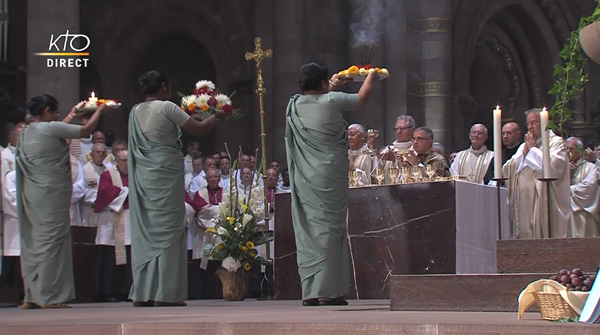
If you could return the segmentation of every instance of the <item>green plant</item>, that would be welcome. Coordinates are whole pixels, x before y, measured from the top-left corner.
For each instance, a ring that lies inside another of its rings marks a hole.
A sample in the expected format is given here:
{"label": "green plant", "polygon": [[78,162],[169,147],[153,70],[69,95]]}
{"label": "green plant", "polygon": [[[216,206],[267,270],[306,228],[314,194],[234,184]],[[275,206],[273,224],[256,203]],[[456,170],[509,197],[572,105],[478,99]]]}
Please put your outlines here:
{"label": "green plant", "polygon": [[582,17],[576,30],[573,31],[558,55],[564,60],[564,66],[555,63],[553,74],[557,78],[553,86],[547,93],[556,96],[555,101],[549,112],[550,117],[548,127],[555,130],[556,134],[565,135],[564,124],[577,118],[578,112],[568,108],[570,102],[579,98],[584,91],[585,85],[588,80],[588,75],[585,71],[585,66],[587,62],[587,58],[584,54],[579,41],[579,32],[586,26],[600,20],[600,1],[591,15]]}

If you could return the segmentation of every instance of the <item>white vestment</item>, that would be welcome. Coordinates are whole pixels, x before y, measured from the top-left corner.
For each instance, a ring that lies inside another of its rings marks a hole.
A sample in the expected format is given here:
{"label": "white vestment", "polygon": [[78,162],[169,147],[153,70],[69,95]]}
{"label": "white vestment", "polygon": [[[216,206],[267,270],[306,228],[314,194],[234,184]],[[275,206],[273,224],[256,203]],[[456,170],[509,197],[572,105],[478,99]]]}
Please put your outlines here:
{"label": "white vestment", "polygon": [[20,236],[19,231],[16,198],[16,175],[15,170],[7,173],[3,180],[2,189],[3,221],[3,256],[20,256]]}
{"label": "white vestment", "polygon": [[1,151],[1,170],[2,176],[5,176],[8,172],[16,170],[15,169],[15,156],[14,156],[16,148],[13,146],[9,144],[8,146]]}
{"label": "white vestment", "polygon": [[362,147],[356,150],[348,149],[348,155],[349,161],[353,163],[354,167],[364,172],[361,176],[360,183],[363,185],[371,185],[371,178],[373,175],[373,160],[372,156],[366,153],[368,149],[367,145],[365,143]]}
{"label": "white vestment", "polygon": [[85,195],[80,203],[81,221],[81,225],[84,226],[94,227],[97,225],[96,216],[93,210],[93,206],[96,200],[100,175],[107,170],[106,165],[98,166],[92,162],[88,162],[83,167],[83,175],[85,180],[86,188]]}
{"label": "white vestment", "polygon": [[450,167],[451,176],[463,176],[467,178],[467,181],[474,183],[483,184],[485,175],[488,169],[489,164],[494,155],[492,151],[488,150],[484,144],[480,149],[476,150],[471,147],[469,149],[458,152],[453,162]]}
{"label": "white vestment", "polygon": [[210,227],[214,227],[215,223],[213,218],[218,218],[219,212],[219,205],[210,204],[208,192],[206,187],[197,192],[196,196],[202,197],[207,203],[196,215],[191,226],[194,226],[193,237],[193,259],[199,259],[203,258],[204,247],[206,244],[215,242],[215,235],[206,233],[205,230]]}
{"label": "white vestment", "polygon": [[71,225],[80,226],[82,225],[81,220],[82,220],[81,216],[80,203],[84,196],[85,196],[86,186],[82,165],[76,157],[70,154],[71,168],[71,173],[73,185],[73,189],[72,193],[70,209],[71,221]]}
{"label": "white vestment", "polygon": [[[129,209],[123,209],[128,196],[128,187],[122,186],[118,195],[117,195],[108,206],[98,213],[98,220],[97,233],[95,243],[99,245],[115,246],[115,221],[120,213],[124,222],[123,233],[123,237],[124,245],[131,245],[131,233],[129,213]],[[113,186],[119,187],[123,182],[117,183],[113,179]],[[117,169],[115,165],[112,169]]]}
{"label": "white vestment", "polygon": [[[392,145],[396,151],[405,153],[412,149],[413,141],[402,142],[394,141]],[[390,168],[402,168],[398,164],[396,158],[392,161],[385,161],[384,167],[384,171],[385,175],[384,183],[391,183],[390,178],[388,173]],[[373,162],[374,168],[379,167],[379,162]],[[382,152],[383,153],[387,152],[387,146],[386,149],[383,149]],[[397,179],[400,177],[400,172],[399,175]],[[404,159],[405,161],[405,156]]]}
{"label": "white vestment", "polygon": [[[509,221],[511,225],[514,238],[521,239],[550,237],[548,223],[548,211],[547,184],[537,179],[542,178],[542,162],[541,139],[537,146],[530,149],[527,155],[523,157],[523,148],[525,144],[521,145],[515,154],[503,165],[503,175],[509,178],[507,182],[509,209]],[[556,238],[570,237],[571,230],[570,228],[571,208],[569,193],[570,179],[565,145],[564,140],[549,130],[550,176],[558,179],[550,183],[551,200],[550,205],[551,220],[552,224],[551,237]]]}
{"label": "white vestment", "polygon": [[572,237],[595,237],[599,236],[600,222],[599,218],[600,202],[600,188],[598,184],[598,180],[600,171],[596,165],[587,161],[582,157],[576,163],[576,168],[572,173],[570,190],[571,198],[572,215],[571,220]]}

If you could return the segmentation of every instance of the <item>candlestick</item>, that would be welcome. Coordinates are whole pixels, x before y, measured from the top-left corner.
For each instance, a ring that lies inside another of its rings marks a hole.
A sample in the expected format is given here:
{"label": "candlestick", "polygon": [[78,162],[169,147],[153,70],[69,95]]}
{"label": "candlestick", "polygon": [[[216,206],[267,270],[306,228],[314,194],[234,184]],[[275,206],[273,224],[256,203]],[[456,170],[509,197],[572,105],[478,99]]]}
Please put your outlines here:
{"label": "candlestick", "polygon": [[502,178],[502,155],[501,136],[502,138],[501,131],[501,110],[498,105],[493,112],[493,120],[494,152],[494,178],[498,179]]}
{"label": "candlestick", "polygon": [[551,178],[550,173],[551,169],[550,162],[549,143],[548,132],[546,129],[548,124],[548,112],[545,107],[540,113],[540,129],[542,141],[542,153],[543,157],[542,166],[542,172],[543,178]]}

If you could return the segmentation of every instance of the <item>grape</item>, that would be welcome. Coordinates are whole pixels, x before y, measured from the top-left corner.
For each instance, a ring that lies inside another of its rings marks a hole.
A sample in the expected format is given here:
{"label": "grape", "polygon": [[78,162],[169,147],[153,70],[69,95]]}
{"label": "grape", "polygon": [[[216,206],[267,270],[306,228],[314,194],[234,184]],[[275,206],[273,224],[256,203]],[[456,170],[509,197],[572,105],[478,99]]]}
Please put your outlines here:
{"label": "grape", "polygon": [[581,269],[579,268],[575,268],[570,272],[573,274],[577,274],[575,275],[581,276],[583,274]]}
{"label": "grape", "polygon": [[588,292],[590,290],[587,286],[583,286],[581,290],[584,292]]}
{"label": "grape", "polygon": [[561,269],[557,274],[551,276],[550,280],[551,279],[559,283],[564,286],[570,291],[581,291],[586,292],[590,291],[595,279],[596,275],[590,275],[586,274],[579,268],[574,268],[570,271],[565,269]]}
{"label": "grape", "polygon": [[568,274],[568,270],[564,269],[563,269],[559,271],[559,275],[566,275]]}
{"label": "grape", "polygon": [[572,273],[570,276],[571,279],[578,278],[579,278],[579,275]]}
{"label": "grape", "polygon": [[[581,288],[582,282],[582,280],[578,277],[571,279],[571,283],[573,286]],[[579,288],[578,290],[580,290]]]}
{"label": "grape", "polygon": [[562,285],[570,283],[571,279],[568,275],[562,275],[561,279],[561,283],[564,284]]}

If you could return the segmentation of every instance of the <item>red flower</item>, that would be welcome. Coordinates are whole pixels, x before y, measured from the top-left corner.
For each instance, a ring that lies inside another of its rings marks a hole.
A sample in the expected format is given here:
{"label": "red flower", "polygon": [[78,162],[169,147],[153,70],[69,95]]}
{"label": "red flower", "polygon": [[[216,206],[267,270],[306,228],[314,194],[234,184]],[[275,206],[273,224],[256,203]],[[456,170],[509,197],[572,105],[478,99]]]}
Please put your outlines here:
{"label": "red flower", "polygon": [[213,107],[217,105],[217,100],[213,97],[212,96],[208,99],[207,104],[212,107]]}
{"label": "red flower", "polygon": [[229,116],[230,115],[233,113],[233,109],[231,105],[227,104],[225,106],[224,104],[222,108],[224,113]]}

